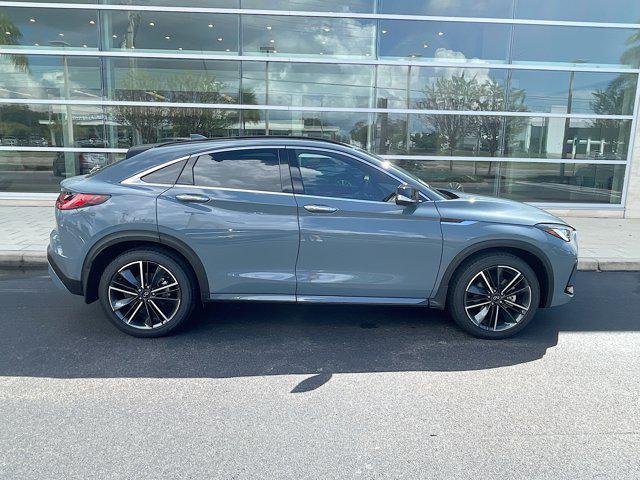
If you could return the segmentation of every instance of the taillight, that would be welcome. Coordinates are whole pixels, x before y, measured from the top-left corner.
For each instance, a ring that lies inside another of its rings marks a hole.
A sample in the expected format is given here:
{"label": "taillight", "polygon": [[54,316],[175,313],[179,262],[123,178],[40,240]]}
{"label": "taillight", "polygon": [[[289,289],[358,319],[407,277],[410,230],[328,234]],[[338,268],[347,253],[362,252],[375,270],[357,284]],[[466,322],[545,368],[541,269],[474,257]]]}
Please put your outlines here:
{"label": "taillight", "polygon": [[103,203],[111,197],[108,195],[102,195],[92,194],[76,193],[62,192],[56,200],[56,207],[61,210],[71,210]]}

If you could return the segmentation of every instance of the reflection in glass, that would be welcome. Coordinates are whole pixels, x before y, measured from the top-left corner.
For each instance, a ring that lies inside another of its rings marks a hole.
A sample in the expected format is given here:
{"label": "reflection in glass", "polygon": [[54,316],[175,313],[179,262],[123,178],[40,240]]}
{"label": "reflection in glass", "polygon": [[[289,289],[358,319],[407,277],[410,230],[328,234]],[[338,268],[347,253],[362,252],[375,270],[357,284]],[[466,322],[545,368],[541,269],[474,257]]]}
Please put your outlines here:
{"label": "reflection in glass", "polygon": [[196,52],[194,53],[208,52],[238,54],[238,15],[226,14],[155,12],[157,11],[114,11],[103,13],[106,17],[108,49],[112,50],[131,49],[153,51]]}
{"label": "reflection in glass", "polygon": [[[240,63],[231,61],[192,60],[186,59],[147,59],[139,58],[117,59],[108,59],[111,91],[109,97],[115,100],[191,103],[239,103]],[[245,96],[244,102],[250,102],[249,97]]]}
{"label": "reflection in glass", "polygon": [[375,0],[351,0],[347,1],[343,0],[270,0],[266,2],[263,0],[242,0],[242,9],[257,9],[262,10],[266,9],[273,10],[318,12],[322,11],[346,13],[374,13]]}
{"label": "reflection in glass", "polygon": [[191,135],[202,135],[206,137],[234,136],[239,134],[240,114],[237,110],[197,108],[193,107],[174,108],[169,107],[137,106],[119,106],[108,107],[107,125],[111,147],[124,148],[139,144],[164,142],[179,139],[189,139]]}
{"label": "reflection in glass", "polygon": [[402,20],[381,20],[379,37],[380,47],[379,57],[384,58],[392,58],[426,60],[432,59],[459,62],[467,62],[471,60],[483,60],[495,62],[505,62],[507,58],[510,26],[506,25],[496,24]]}
{"label": "reflection in glass", "polygon": [[562,158],[567,159],[622,160],[626,159],[630,134],[631,120],[614,120],[600,119],[523,117],[506,119],[506,135],[505,156],[558,159]]}
{"label": "reflection in glass", "polygon": [[98,148],[105,147],[104,136],[104,121],[101,106],[36,105],[1,104],[0,109],[0,141],[3,146],[65,147],[88,148]]}
{"label": "reflection in glass", "polygon": [[18,152],[0,151],[0,191],[7,192],[27,192],[52,193],[60,191],[59,182],[65,178],[89,172],[92,168],[114,162],[120,159],[125,155],[100,152],[36,152],[24,151]]}
{"label": "reflection in glass", "polygon": [[426,161],[404,160],[392,161],[399,166],[409,171],[432,186],[456,190],[468,193],[495,196],[497,184],[496,179],[497,163],[483,161],[472,162],[466,161],[450,161],[432,160]]}
{"label": "reflection in glass", "polygon": [[271,62],[243,62],[243,87],[255,93],[255,99],[259,104],[301,106],[366,108],[370,106],[374,73],[373,67],[365,65],[304,64]]}
{"label": "reflection in glass", "polygon": [[500,156],[502,133],[502,118],[493,116],[445,115],[440,114],[428,115],[410,115],[378,113],[376,117],[374,148],[375,153],[382,154],[403,154],[457,156]]}
{"label": "reflection in glass", "polygon": [[319,56],[349,58],[365,58],[374,56],[375,40],[375,21],[365,19],[280,16],[246,15],[242,20],[243,54],[250,55]]}
{"label": "reflection in glass", "polygon": [[573,163],[563,164],[541,163],[500,163],[500,196],[520,201],[539,202],[558,202],[575,203],[620,204],[625,170],[625,165],[595,164]]}
{"label": "reflection in glass", "polygon": [[590,0],[573,0],[569,2],[554,0],[517,0],[516,11],[516,18],[531,19],[578,21],[634,23],[640,19],[640,3],[636,0],[618,0],[607,6],[600,1]]}
{"label": "reflection in glass", "polygon": [[1,55],[0,60],[0,98],[32,99],[64,99],[101,100],[101,78],[99,58],[95,57],[20,55]]}
{"label": "reflection in glass", "polygon": [[512,18],[513,0],[461,0],[453,1],[431,0],[380,0],[380,13],[395,14],[416,15],[451,16],[473,17]]}
{"label": "reflection in glass", "polygon": [[512,54],[514,63],[554,63],[574,65],[589,64],[610,67],[638,67],[640,63],[640,55],[638,47],[640,40],[639,31],[632,29],[603,28],[593,27],[573,27],[538,25],[514,25],[514,33]]}
{"label": "reflection in glass", "polygon": [[0,26],[2,30],[0,34],[0,50],[4,47],[9,48],[22,47],[26,48],[59,49],[63,48],[97,49],[98,45],[98,12],[91,10],[75,10],[36,8],[2,7],[0,15]]}

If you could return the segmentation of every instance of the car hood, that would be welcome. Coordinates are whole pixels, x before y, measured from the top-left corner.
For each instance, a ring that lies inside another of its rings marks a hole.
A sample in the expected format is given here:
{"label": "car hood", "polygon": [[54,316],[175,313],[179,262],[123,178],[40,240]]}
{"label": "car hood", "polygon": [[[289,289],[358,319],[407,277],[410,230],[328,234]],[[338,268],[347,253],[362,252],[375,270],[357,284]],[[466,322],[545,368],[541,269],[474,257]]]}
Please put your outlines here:
{"label": "car hood", "polygon": [[534,225],[540,223],[552,223],[567,224],[563,220],[539,208],[526,204],[510,200],[484,196],[467,194],[460,192],[454,192],[459,198],[437,201],[436,204],[440,214],[443,218],[523,225]]}

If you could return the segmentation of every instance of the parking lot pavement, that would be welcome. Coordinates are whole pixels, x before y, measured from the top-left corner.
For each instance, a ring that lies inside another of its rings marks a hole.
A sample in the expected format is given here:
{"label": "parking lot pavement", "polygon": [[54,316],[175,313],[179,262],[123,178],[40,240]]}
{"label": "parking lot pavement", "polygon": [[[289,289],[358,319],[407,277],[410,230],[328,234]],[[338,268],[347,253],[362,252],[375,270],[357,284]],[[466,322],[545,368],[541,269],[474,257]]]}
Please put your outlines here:
{"label": "parking lot pavement", "polygon": [[577,299],[567,306],[540,311],[533,324],[516,338],[500,341],[479,341],[457,330],[442,313],[413,307],[384,307],[224,303],[207,306],[192,323],[172,337],[146,340],[125,336],[107,323],[97,304],[85,305],[81,298],[59,292],[45,276],[35,272],[27,274],[0,274],[0,478],[470,478],[640,478],[640,273],[579,273]]}

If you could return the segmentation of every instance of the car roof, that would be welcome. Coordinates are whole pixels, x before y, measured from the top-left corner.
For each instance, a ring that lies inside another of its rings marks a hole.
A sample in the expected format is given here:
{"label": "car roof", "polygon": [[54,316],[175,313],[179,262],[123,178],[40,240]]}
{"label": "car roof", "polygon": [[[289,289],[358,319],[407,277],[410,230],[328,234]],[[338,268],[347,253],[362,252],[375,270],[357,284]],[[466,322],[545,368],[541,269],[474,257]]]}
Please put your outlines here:
{"label": "car roof", "polygon": [[132,147],[128,150],[126,157],[129,158],[152,149],[156,151],[160,150],[164,151],[171,150],[179,151],[183,154],[191,154],[210,149],[238,146],[254,146],[281,144],[300,145],[319,144],[329,144],[335,146],[340,146],[349,149],[353,149],[354,147],[345,143],[322,138],[295,136],[282,136],[271,135],[267,136],[244,136],[222,137],[210,139],[179,139],[167,142],[155,144],[140,145]]}

